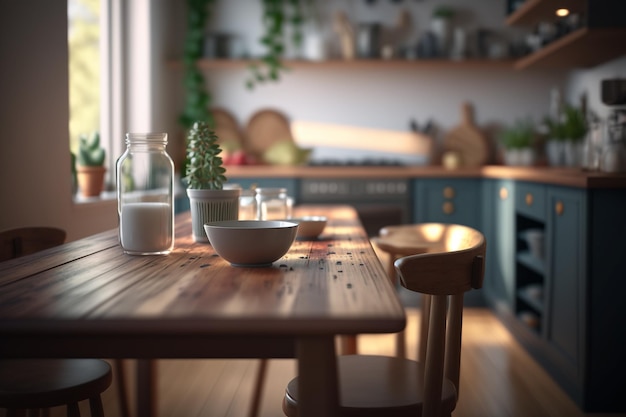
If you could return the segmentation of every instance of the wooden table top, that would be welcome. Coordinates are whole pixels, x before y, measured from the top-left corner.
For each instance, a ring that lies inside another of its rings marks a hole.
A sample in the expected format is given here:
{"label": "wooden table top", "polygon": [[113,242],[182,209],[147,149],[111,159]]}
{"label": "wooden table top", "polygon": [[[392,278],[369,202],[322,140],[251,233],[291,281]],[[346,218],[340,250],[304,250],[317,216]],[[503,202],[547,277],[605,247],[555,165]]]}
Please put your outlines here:
{"label": "wooden table top", "polygon": [[[233,267],[213,252],[211,245],[192,242],[189,212],[177,215],[175,249],[168,256],[133,256],[124,254],[118,242],[117,228],[29,256],[0,263],[0,356],[13,357],[38,355],[45,350],[47,356],[142,357],[257,357],[288,356],[292,349],[272,350],[272,339],[292,340],[299,336],[330,334],[384,333],[399,331],[406,325],[404,311],[353,209],[349,207],[297,207],[296,215],[325,214],[330,219],[323,235],[315,241],[296,241],[286,255],[268,268],[249,268]],[[255,336],[262,352],[262,341],[268,341],[266,350],[258,355],[245,346],[228,352],[228,347],[242,341]],[[226,340],[221,348],[210,351],[212,343]],[[141,348],[132,346],[141,341]]]}

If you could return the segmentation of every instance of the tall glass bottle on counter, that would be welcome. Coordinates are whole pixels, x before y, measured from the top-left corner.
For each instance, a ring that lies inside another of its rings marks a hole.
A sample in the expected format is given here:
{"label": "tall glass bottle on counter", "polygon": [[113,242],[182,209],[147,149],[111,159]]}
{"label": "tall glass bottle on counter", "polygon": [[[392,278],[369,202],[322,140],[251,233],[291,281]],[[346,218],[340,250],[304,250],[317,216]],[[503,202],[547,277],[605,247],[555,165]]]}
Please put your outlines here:
{"label": "tall glass bottle on counter", "polygon": [[168,139],[166,133],[126,133],[126,150],[116,163],[119,225],[119,241],[125,253],[135,255],[154,255],[167,254],[174,248],[174,164],[166,150]]}

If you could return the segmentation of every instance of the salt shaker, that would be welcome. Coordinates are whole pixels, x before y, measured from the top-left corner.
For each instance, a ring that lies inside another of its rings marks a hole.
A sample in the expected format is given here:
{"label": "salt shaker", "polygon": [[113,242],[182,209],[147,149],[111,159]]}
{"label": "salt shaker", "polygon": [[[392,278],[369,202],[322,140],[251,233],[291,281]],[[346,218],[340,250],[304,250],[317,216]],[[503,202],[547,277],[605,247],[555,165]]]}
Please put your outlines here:
{"label": "salt shaker", "polygon": [[174,248],[174,163],[166,151],[167,133],[126,133],[126,149],[116,164],[119,225],[119,241],[125,253],[135,255],[151,255],[168,254]]}

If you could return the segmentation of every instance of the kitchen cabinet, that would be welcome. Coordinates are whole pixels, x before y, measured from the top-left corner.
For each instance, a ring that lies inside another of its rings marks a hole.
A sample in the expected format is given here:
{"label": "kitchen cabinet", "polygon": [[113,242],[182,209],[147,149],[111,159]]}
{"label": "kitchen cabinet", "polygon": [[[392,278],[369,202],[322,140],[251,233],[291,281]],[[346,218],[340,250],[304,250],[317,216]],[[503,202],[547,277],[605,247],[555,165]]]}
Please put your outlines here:
{"label": "kitchen cabinet", "polygon": [[482,230],[487,239],[486,271],[483,287],[486,297],[490,302],[490,306],[501,313],[512,315],[515,295],[515,249],[512,239],[515,234],[515,182],[510,180],[485,179],[483,183],[483,207]]}
{"label": "kitchen cabinet", "polygon": [[[624,12],[619,10],[618,2],[610,0],[569,0],[566,5],[572,13],[581,14],[586,21],[585,26],[579,28],[544,46],[540,49],[516,61],[515,68],[519,69],[543,67],[558,67],[562,68],[591,67],[621,56],[626,53],[626,43],[619,41],[626,37],[626,27],[621,16]],[[555,12],[557,6],[553,0],[527,0],[505,19],[508,26],[523,26],[532,27],[541,22],[556,22]]]}
{"label": "kitchen cabinet", "polygon": [[444,179],[420,179],[415,181],[414,188],[415,193],[414,212],[414,219],[418,222],[431,222],[454,223],[469,226],[480,230],[481,221],[481,179],[462,179],[446,178]]}
{"label": "kitchen cabinet", "polygon": [[546,269],[546,284],[545,293],[546,301],[545,328],[544,335],[554,353],[554,357],[559,359],[555,363],[562,375],[561,379],[572,385],[571,389],[580,397],[582,385],[585,344],[586,288],[585,284],[587,256],[587,217],[586,196],[584,191],[563,187],[548,187],[546,199],[547,204],[546,239],[547,257],[550,263]]}

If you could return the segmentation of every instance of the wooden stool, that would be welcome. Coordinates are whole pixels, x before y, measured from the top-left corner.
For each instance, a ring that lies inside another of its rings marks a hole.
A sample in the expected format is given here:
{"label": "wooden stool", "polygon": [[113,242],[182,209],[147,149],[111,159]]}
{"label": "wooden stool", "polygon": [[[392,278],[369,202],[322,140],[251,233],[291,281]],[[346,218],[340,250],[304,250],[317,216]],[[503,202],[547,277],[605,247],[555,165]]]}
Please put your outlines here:
{"label": "wooden stool", "polygon": [[100,394],[111,385],[112,377],[111,367],[106,361],[97,359],[46,360],[34,359],[13,359],[0,361],[0,408],[7,408],[7,417],[16,416],[26,416],[26,410],[37,410],[66,405],[68,417],[80,417],[78,402],[89,399],[91,417],[103,417],[104,413]]}

